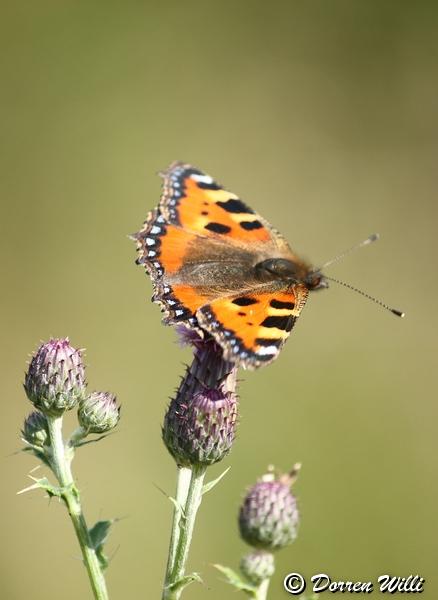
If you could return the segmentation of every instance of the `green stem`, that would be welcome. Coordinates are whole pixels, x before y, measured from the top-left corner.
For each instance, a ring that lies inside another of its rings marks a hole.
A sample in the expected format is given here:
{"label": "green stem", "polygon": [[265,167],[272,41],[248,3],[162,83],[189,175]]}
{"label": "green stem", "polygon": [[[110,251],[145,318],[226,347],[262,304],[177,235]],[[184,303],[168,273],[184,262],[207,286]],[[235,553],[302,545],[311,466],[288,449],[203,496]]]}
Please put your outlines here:
{"label": "green stem", "polygon": [[191,469],[183,467],[178,467],[177,470],[176,498],[176,505],[174,506],[173,517],[169,550],[164,587],[167,588],[174,567],[176,550],[178,545],[180,530],[180,520],[182,517],[188,494],[191,477]]}
{"label": "green stem", "polygon": [[71,448],[67,456],[62,434],[62,416],[58,417],[47,416],[48,427],[51,446],[51,452],[50,463],[61,487],[61,495],[68,509],[82,553],[85,566],[87,570],[95,600],[108,600],[108,595],[102,570],[90,539],[88,528],[83,514],[79,492],[74,481],[71,470]]}
{"label": "green stem", "polygon": [[269,578],[262,581],[258,588],[255,596],[255,600],[265,600],[267,599],[267,595],[270,582]]}
{"label": "green stem", "polygon": [[[179,584],[184,576],[197,513],[199,507],[202,499],[202,491],[206,468],[202,466],[194,466],[189,471],[190,477],[184,509],[184,513],[180,515],[178,522],[173,524],[172,537],[176,536],[176,541],[174,551],[173,565],[167,570],[165,584],[162,596],[163,600],[178,600],[182,593],[184,586]],[[175,528],[179,529],[179,533],[174,532]]]}

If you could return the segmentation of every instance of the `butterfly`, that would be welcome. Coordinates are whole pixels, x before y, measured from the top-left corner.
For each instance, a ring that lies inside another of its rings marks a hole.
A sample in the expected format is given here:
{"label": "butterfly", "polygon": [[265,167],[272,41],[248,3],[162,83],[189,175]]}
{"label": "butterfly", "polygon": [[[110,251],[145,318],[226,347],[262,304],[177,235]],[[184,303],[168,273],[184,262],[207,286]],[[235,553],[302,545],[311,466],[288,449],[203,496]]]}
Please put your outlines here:
{"label": "butterfly", "polygon": [[161,199],[157,208],[150,212],[141,230],[134,236],[137,242],[138,256],[137,263],[144,266],[152,279],[154,287],[153,300],[162,306],[165,324],[182,324],[199,332],[211,335],[222,348],[225,359],[236,363],[244,368],[253,369],[270,363],[278,356],[306,302],[309,291],[329,287],[323,275],[296,255],[281,234],[236,195],[227,191],[210,176],[188,164],[174,162],[162,175],[164,181]]}

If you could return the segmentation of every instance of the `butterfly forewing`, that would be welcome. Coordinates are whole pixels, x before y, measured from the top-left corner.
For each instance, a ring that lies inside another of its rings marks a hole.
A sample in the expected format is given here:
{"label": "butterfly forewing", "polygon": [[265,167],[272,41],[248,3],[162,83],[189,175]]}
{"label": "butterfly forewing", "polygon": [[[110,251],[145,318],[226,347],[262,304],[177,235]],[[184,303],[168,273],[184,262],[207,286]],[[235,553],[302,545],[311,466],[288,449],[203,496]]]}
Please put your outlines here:
{"label": "butterfly forewing", "polygon": [[223,236],[230,241],[242,242],[246,244],[257,242],[270,242],[275,244],[280,238],[286,247],[286,244],[279,234],[273,231],[270,225],[236,195],[224,189],[210,176],[186,164],[180,163],[175,163],[163,174],[164,180],[163,193],[160,205],[163,214],[169,222],[204,236]]}

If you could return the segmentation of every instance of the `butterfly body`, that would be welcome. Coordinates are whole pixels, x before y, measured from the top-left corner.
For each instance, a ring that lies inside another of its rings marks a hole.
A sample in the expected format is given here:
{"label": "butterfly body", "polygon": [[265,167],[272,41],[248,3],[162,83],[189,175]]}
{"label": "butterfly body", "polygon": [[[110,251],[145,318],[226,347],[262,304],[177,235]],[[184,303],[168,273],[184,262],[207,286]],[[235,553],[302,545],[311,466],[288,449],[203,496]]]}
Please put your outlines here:
{"label": "butterfly body", "polygon": [[150,213],[141,231],[136,235],[139,257],[137,262],[145,266],[154,283],[154,301],[160,303],[164,312],[164,321],[169,324],[182,323],[188,327],[212,335],[223,349],[225,358],[238,363],[245,368],[255,368],[273,361],[278,355],[306,301],[309,290],[327,287],[323,276],[294,254],[282,236],[234,194],[226,191],[209,176],[189,165],[174,162],[164,174],[163,194],[158,208]]}

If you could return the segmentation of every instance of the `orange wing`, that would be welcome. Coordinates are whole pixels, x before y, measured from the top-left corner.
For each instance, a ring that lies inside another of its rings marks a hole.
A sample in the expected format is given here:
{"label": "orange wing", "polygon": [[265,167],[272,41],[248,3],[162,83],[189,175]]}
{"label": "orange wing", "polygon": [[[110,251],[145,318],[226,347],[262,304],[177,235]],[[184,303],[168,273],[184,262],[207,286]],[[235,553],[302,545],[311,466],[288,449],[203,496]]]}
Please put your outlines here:
{"label": "orange wing", "polygon": [[170,223],[204,236],[222,237],[248,244],[252,242],[270,242],[277,246],[288,246],[283,238],[263,219],[234,194],[225,190],[207,174],[187,164],[175,162],[161,175],[164,177],[163,192],[160,204],[160,210],[166,220]]}
{"label": "orange wing", "polygon": [[144,265],[153,280],[154,288],[153,300],[161,305],[164,312],[164,321],[170,324],[181,323],[210,333],[223,348],[225,357],[247,368],[255,368],[270,362],[277,357],[305,303],[308,291],[304,285],[292,284],[285,288],[283,283],[261,285],[242,275],[242,291],[233,294],[225,279],[221,280],[222,291],[212,275],[201,285],[190,285],[191,271],[202,268],[207,275],[213,263],[221,266],[221,276],[226,270],[227,261],[247,260],[248,255],[263,248],[265,255],[292,255],[286,241],[265,221],[235,195],[226,191],[208,175],[186,164],[174,162],[164,174],[163,194],[158,208],[150,213],[141,231],[135,234],[139,256],[137,262]]}
{"label": "orange wing", "polygon": [[198,308],[210,300],[189,286],[182,284],[171,284],[169,280],[182,266],[191,244],[198,236],[179,227],[167,223],[158,209],[150,213],[141,230],[133,236],[137,243],[138,256],[137,263],[144,266],[152,279],[154,287],[154,293],[152,300],[160,304],[164,313],[164,321],[169,324],[180,322],[185,322],[192,326],[198,325],[194,314]]}
{"label": "orange wing", "polygon": [[265,291],[267,288],[256,289],[250,293],[216,299],[209,304],[202,307],[196,312],[197,320],[202,328],[210,333],[223,348],[225,358],[239,363],[242,367],[252,369],[267,364],[276,358],[289,335],[306,302],[308,291],[304,285],[294,284],[286,289]]}

